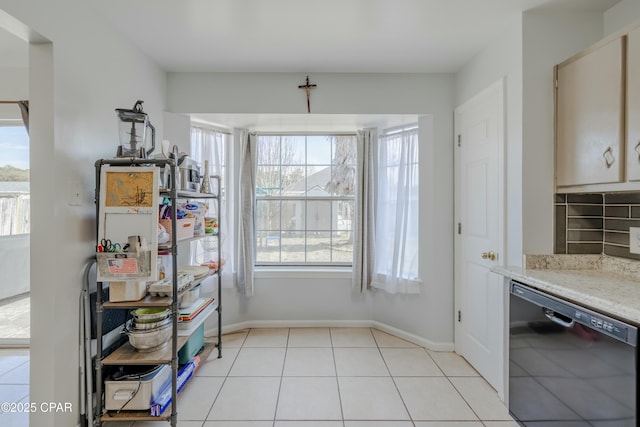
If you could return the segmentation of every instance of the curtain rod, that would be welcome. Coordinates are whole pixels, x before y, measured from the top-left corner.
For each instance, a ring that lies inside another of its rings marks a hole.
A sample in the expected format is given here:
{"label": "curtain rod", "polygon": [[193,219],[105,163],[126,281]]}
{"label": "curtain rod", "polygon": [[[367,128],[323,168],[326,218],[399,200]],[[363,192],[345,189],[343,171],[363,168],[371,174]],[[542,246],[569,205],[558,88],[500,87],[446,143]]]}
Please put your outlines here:
{"label": "curtain rod", "polygon": [[1,101],[0,99],[0,104],[17,104],[21,101]]}

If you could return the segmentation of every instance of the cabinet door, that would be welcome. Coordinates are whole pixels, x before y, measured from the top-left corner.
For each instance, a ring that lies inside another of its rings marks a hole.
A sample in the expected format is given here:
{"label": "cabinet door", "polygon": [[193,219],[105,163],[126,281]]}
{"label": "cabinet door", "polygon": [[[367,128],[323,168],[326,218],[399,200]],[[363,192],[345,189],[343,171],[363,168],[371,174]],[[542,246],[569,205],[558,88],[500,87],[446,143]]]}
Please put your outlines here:
{"label": "cabinet door", "polygon": [[626,110],[627,116],[626,154],[627,180],[632,181],[636,181],[640,180],[640,28],[637,28],[628,34],[627,45],[627,106]]}
{"label": "cabinet door", "polygon": [[623,39],[619,38],[578,58],[559,65],[557,70],[556,129],[556,186],[565,186],[622,182],[623,178],[623,108],[624,81],[623,76]]}

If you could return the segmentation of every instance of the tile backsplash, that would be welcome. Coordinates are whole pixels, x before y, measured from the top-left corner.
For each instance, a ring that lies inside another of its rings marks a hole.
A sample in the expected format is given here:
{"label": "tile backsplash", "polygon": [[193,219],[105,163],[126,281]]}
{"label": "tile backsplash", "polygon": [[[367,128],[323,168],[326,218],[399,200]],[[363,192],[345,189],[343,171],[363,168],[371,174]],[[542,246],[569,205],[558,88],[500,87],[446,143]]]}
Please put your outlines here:
{"label": "tile backsplash", "polygon": [[554,253],[559,254],[598,254],[603,253],[613,256],[640,260],[640,255],[629,253],[629,227],[640,227],[640,192],[632,193],[599,193],[577,194],[555,194],[555,230]]}

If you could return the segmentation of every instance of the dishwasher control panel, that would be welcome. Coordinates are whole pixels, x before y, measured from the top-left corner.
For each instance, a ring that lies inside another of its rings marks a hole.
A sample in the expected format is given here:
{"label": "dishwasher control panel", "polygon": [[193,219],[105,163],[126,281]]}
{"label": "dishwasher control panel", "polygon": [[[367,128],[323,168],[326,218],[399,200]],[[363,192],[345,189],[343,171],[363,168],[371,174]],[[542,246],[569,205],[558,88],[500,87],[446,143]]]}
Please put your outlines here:
{"label": "dishwasher control panel", "polygon": [[624,327],[620,327],[615,323],[585,312],[576,309],[574,314],[575,320],[587,326],[605,333],[608,335],[616,337],[621,340],[626,341],[628,340],[628,330]]}

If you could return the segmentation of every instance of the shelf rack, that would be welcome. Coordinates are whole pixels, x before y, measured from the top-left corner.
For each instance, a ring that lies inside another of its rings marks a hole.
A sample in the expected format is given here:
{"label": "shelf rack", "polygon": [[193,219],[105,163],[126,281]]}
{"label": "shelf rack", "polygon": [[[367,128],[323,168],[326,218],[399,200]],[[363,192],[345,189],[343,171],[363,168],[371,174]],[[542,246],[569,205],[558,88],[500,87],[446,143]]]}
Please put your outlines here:
{"label": "shelf rack", "polygon": [[[172,427],[177,427],[177,392],[178,352],[185,344],[193,333],[216,310],[218,314],[218,338],[217,342],[218,358],[222,358],[221,307],[221,270],[214,273],[217,278],[217,300],[201,312],[186,331],[178,329],[178,303],[180,295],[177,290],[178,277],[178,267],[177,263],[178,245],[206,237],[216,237],[218,245],[218,266],[221,266],[221,247],[220,234],[216,233],[178,241],[174,238],[169,246],[160,246],[157,250],[170,251],[172,262],[172,296],[154,296],[148,295],[140,301],[116,302],[103,302],[103,282],[97,282],[96,315],[96,323],[97,333],[95,373],[96,383],[96,415],[92,425],[99,427],[108,422],[133,421],[169,421]],[[103,397],[104,391],[103,366],[122,365],[156,365],[170,363],[172,372],[172,402],[161,416],[151,416],[149,411],[126,410],[115,413],[104,411]],[[170,342],[164,348],[151,352],[138,352],[127,342],[107,356],[103,358],[103,317],[105,309],[141,308],[139,307],[169,307],[172,315],[172,336]],[[152,159],[118,158],[96,160],[96,188],[95,197],[97,218],[99,218],[99,198],[101,171],[102,166],[155,166],[161,168],[169,168],[171,177],[177,177],[178,167],[173,159]],[[170,198],[173,210],[172,227],[176,231],[176,203],[178,199],[214,199],[216,204],[216,214],[220,222],[220,176],[210,176],[216,184],[214,194],[206,194],[189,191],[179,191],[175,187],[168,189],[159,189],[159,195]],[[203,279],[192,282],[191,287],[200,283]],[[96,238],[99,236],[96,224]]]}

